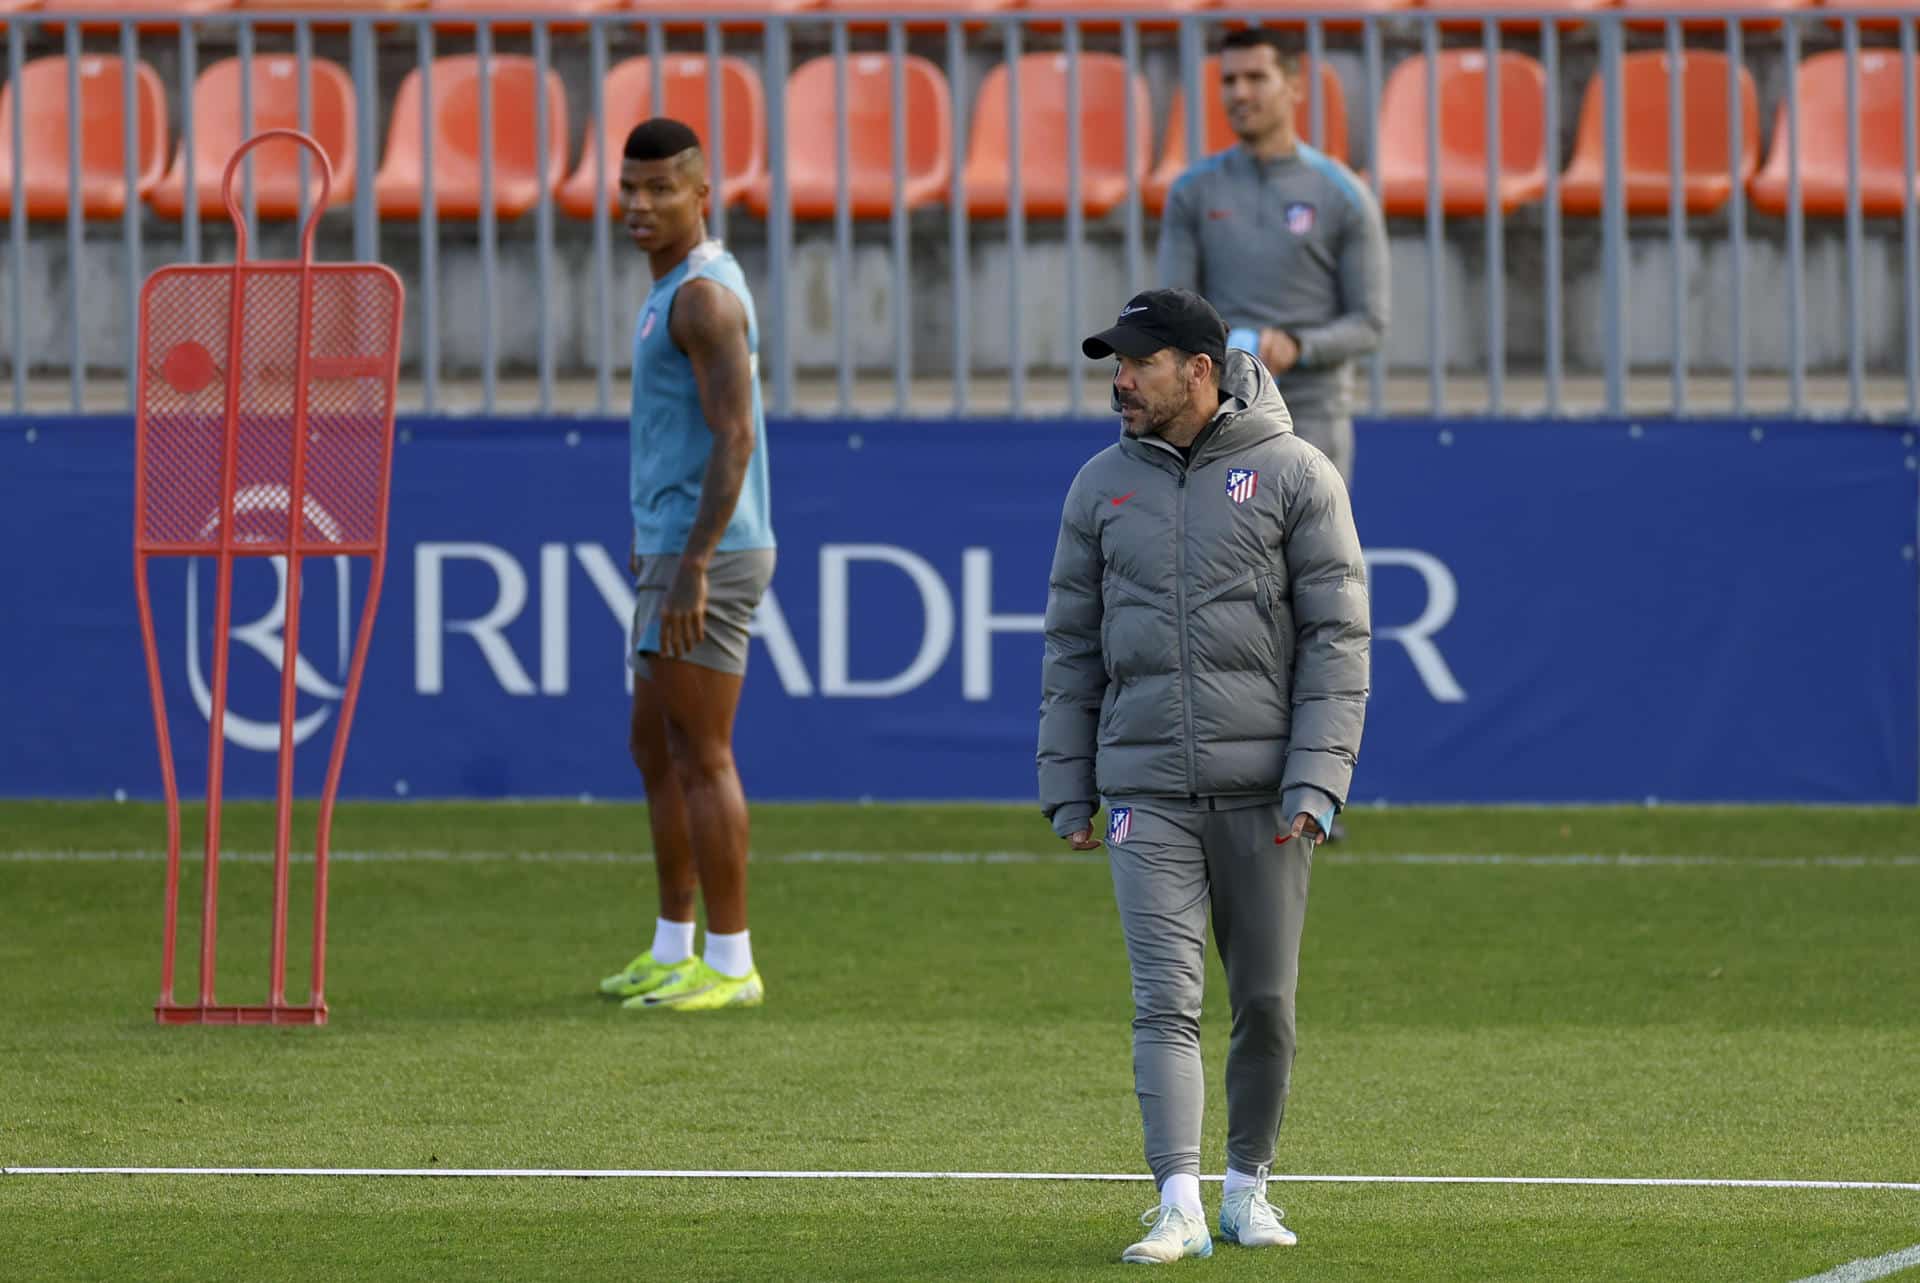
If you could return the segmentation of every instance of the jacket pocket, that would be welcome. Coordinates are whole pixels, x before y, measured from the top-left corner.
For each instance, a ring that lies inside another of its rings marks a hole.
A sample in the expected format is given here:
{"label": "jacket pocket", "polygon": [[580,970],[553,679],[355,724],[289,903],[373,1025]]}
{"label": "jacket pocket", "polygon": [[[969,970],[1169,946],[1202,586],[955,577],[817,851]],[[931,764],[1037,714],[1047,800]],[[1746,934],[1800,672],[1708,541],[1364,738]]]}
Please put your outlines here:
{"label": "jacket pocket", "polygon": [[[1191,614],[1224,598],[1228,598],[1252,582],[1258,585],[1261,581],[1256,578],[1257,571],[1247,571],[1219,585],[1210,591],[1196,597],[1188,603],[1188,612]],[[1236,600],[1245,601],[1244,595]]]}
{"label": "jacket pocket", "polygon": [[1100,641],[1105,670],[1110,681],[1116,682],[1150,671],[1156,657],[1151,643],[1143,640],[1158,634],[1162,604],[1148,593],[1117,576],[1109,576],[1103,584]]}
{"label": "jacket pocket", "polygon": [[1271,652],[1269,671],[1284,678],[1291,674],[1293,645],[1291,613],[1284,602],[1277,577],[1269,575],[1259,578],[1256,587],[1256,599],[1266,626]]}

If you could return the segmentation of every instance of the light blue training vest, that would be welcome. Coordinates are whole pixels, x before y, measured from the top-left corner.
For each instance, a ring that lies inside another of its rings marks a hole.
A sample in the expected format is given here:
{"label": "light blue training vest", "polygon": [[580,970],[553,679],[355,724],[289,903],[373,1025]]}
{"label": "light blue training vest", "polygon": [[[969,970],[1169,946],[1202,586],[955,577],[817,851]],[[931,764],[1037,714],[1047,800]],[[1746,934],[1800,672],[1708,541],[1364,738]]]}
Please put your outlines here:
{"label": "light blue training vest", "polygon": [[672,341],[668,323],[675,294],[685,282],[699,278],[714,280],[731,291],[745,308],[753,376],[752,405],[755,443],[737,506],[717,548],[724,552],[776,547],[770,516],[766,429],[758,373],[758,330],[754,304],[744,275],[733,255],[711,239],[696,247],[685,260],[653,285],[637,319],[633,352],[630,491],[636,550],[640,555],[676,555],[683,552],[696,516],[713,438],[703,413],[691,360]]}

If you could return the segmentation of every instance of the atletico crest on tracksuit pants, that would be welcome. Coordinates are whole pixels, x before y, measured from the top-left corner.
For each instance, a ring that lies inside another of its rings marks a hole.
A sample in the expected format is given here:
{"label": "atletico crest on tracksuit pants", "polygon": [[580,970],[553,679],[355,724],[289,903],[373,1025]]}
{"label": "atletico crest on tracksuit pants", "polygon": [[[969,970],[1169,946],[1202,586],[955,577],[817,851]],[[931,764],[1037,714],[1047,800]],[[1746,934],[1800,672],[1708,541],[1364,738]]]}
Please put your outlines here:
{"label": "atletico crest on tracksuit pants", "polygon": [[1257,488],[1258,472],[1250,469],[1235,468],[1229,470],[1226,476],[1226,494],[1236,504],[1243,504],[1253,498]]}

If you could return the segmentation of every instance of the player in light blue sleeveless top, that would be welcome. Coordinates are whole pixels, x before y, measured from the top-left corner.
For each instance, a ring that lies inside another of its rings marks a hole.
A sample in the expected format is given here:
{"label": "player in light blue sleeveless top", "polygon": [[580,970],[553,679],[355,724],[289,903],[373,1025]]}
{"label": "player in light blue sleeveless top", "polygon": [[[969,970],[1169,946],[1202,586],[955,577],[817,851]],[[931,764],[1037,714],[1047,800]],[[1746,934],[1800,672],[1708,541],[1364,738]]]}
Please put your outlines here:
{"label": "player in light blue sleeveless top", "polygon": [[[770,518],[766,429],[758,383],[758,329],[750,290],[735,258],[707,236],[703,210],[710,193],[705,157],[694,132],[681,122],[657,117],[632,129],[620,169],[620,203],[628,236],[648,257],[654,284],[637,318],[633,354],[630,493],[636,604],[628,652],[634,676],[629,750],[645,781],[660,905],[651,945],[598,987],[629,1010],[685,1013],[762,1004],[766,990],[753,961],[746,916],[747,806],[732,754],[733,725],[743,682],[751,620],[774,572],[775,544]],[[693,951],[695,905],[704,897],[708,930],[704,956]]]}
{"label": "player in light blue sleeveless top", "polygon": [[716,241],[706,239],[654,284],[636,321],[633,357],[630,483],[637,555],[680,555],[694,526],[714,437],[703,416],[698,383],[690,356],[675,344],[668,322],[676,296],[686,283],[697,278],[717,282],[735,296],[745,313],[748,355],[752,371],[751,402],[754,444],[735,508],[715,551],[732,552],[776,547],[769,511],[766,431],[758,374],[758,328],[752,296],[736,259]]}

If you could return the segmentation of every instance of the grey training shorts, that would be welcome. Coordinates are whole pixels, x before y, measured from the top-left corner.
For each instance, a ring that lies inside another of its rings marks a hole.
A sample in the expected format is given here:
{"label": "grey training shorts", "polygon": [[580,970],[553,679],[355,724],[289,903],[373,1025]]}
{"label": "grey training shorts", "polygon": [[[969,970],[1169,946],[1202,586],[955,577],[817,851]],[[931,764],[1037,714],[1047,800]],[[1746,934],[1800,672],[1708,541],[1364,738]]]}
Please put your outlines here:
{"label": "grey training shorts", "polygon": [[[708,593],[703,640],[677,659],[732,674],[743,674],[747,666],[749,627],[756,609],[771,580],[777,556],[774,548],[715,553],[708,567]],[[660,612],[679,565],[678,555],[641,556],[635,585],[636,603],[629,639],[629,664],[640,677],[650,676],[649,658],[660,654]]]}

